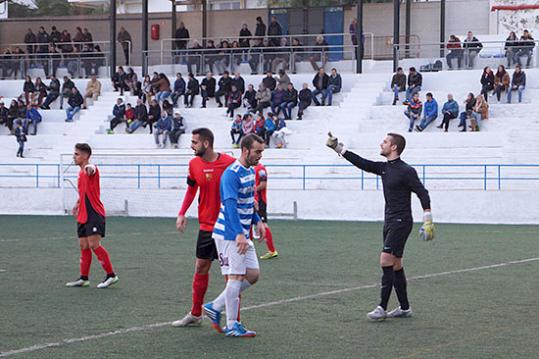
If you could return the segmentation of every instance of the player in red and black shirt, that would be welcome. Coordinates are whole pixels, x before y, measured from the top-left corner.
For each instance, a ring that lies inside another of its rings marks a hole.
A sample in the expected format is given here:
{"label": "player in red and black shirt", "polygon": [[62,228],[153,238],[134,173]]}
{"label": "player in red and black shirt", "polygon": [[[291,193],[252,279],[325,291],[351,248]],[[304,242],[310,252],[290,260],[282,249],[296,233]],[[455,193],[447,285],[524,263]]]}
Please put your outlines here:
{"label": "player in red and black shirt", "polygon": [[265,167],[261,162],[255,168],[255,204],[258,213],[263,222],[266,224],[266,234],[265,238],[268,249],[268,252],[260,257],[260,259],[269,259],[277,257],[278,253],[274,246],[273,241],[272,233],[270,229],[267,225],[267,182],[268,176],[267,171]]}
{"label": "player in red and black shirt", "polygon": [[212,237],[213,228],[219,214],[220,206],[220,182],[221,176],[227,167],[235,162],[234,158],[225,154],[215,152],[213,149],[214,135],[208,128],[200,128],[192,131],[191,147],[196,157],[189,162],[189,172],[187,180],[188,187],[176,223],[177,229],[183,233],[187,224],[186,213],[196,196],[198,189],[200,189],[198,210],[199,232],[196,247],[195,273],[193,278],[192,291],[192,309],[183,319],[173,322],[173,326],[182,327],[200,325],[202,320],[202,307],[204,300],[204,296],[208,287],[209,271],[213,260],[218,258],[215,243]]}
{"label": "player in red and black shirt", "polygon": [[77,230],[81,252],[80,261],[80,276],[77,281],[65,283],[69,287],[85,287],[89,286],[89,272],[92,260],[92,251],[94,252],[106,273],[105,279],[96,286],[99,288],[106,288],[118,282],[119,278],[115,273],[108,253],[105,248],[101,245],[101,240],[105,235],[105,210],[100,198],[100,182],[99,171],[95,165],[89,163],[89,159],[92,153],[91,148],[87,143],[77,143],[75,147],[73,158],[75,164],[79,166],[80,170],[78,180],[78,186],[79,198],[72,212],[77,220],[78,226]]}

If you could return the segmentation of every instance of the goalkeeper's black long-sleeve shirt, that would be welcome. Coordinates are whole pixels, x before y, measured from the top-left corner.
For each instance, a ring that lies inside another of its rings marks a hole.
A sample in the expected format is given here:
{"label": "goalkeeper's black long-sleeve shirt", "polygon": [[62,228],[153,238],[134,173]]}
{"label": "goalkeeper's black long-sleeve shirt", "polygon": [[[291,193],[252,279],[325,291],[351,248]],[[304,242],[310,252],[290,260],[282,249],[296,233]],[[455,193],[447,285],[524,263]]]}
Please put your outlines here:
{"label": "goalkeeper's black long-sleeve shirt", "polygon": [[343,156],[344,158],[357,167],[365,171],[381,176],[385,201],[385,221],[399,220],[404,221],[412,221],[411,200],[411,193],[414,192],[420,200],[423,209],[430,209],[430,198],[428,192],[420,181],[415,169],[407,164],[399,158],[391,161],[381,162],[372,161],[365,159],[350,151],[346,151]]}

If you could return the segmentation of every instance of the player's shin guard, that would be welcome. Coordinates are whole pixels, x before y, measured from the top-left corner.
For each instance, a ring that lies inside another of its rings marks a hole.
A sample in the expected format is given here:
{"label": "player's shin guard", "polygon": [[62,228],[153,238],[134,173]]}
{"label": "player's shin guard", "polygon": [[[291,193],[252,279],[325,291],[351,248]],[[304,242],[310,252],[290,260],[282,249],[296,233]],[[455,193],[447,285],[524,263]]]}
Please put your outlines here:
{"label": "player's shin guard", "polygon": [[204,301],[204,297],[208,287],[209,278],[209,274],[201,274],[195,273],[193,277],[192,290],[192,305],[191,314],[198,317],[202,314],[202,306]]}
{"label": "player's shin guard", "polygon": [[269,227],[266,226],[266,237],[265,237],[268,250],[268,251],[273,252],[275,252],[275,248],[274,246],[272,233]]}
{"label": "player's shin guard", "polygon": [[240,299],[239,297],[242,285],[241,281],[235,280],[228,280],[225,291],[226,316],[227,320],[227,327],[231,328],[237,320],[238,316]]}
{"label": "player's shin guard", "polygon": [[109,254],[106,249],[102,246],[100,244],[100,246],[94,249],[93,250],[98,259],[108,276],[114,276],[114,272],[112,264],[110,258]]}
{"label": "player's shin guard", "polygon": [[381,284],[381,300],[379,305],[385,310],[387,310],[387,306],[393,286],[394,282],[394,273],[393,266],[386,266],[382,267],[383,273]]}
{"label": "player's shin guard", "polygon": [[402,267],[400,270],[394,271],[394,287],[402,310],[408,310],[410,307],[408,300],[407,291],[407,283],[404,270]]}
{"label": "player's shin guard", "polygon": [[80,275],[82,279],[87,280],[88,280],[89,273],[91,265],[92,259],[92,253],[91,249],[81,249],[80,262]]}

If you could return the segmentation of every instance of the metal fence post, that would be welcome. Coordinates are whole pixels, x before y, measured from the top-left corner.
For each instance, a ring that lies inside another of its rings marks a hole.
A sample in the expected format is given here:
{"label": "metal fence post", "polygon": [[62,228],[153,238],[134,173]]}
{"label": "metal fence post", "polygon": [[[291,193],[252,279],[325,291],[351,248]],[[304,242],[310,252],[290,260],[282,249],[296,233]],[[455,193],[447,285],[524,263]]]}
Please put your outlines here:
{"label": "metal fence post", "polygon": [[361,189],[363,192],[364,188],[364,172],[362,169],[361,174]]}
{"label": "metal fence post", "polygon": [[425,185],[426,181],[426,165],[423,165],[422,168],[422,173],[423,185]]}
{"label": "metal fence post", "polygon": [[157,173],[158,181],[158,187],[160,190],[161,186],[161,165],[159,164],[157,165],[158,175]]}
{"label": "metal fence post", "polygon": [[306,190],[306,165],[303,165],[303,190]]}
{"label": "metal fence post", "polygon": [[39,188],[39,164],[37,164],[35,165],[36,169],[36,188]]}
{"label": "metal fence post", "polygon": [[498,171],[497,175],[498,179],[498,190],[501,190],[501,165],[496,166],[498,167]]}
{"label": "metal fence post", "polygon": [[141,187],[141,175],[140,170],[141,168],[139,163],[137,166],[137,188],[140,189]]}
{"label": "metal fence post", "polygon": [[486,192],[487,188],[487,165],[484,165],[484,189]]}

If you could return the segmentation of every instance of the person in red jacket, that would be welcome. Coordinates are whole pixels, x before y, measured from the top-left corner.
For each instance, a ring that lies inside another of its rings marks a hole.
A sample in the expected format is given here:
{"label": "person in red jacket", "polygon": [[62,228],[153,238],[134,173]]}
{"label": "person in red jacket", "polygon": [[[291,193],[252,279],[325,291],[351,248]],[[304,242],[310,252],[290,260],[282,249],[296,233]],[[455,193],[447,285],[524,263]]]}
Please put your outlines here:
{"label": "person in red jacket", "polygon": [[272,233],[270,229],[267,225],[267,181],[268,177],[266,167],[260,162],[255,168],[255,207],[261,219],[266,225],[266,233],[265,238],[268,252],[260,257],[260,259],[269,259],[277,257],[278,253],[274,246],[273,240]]}

